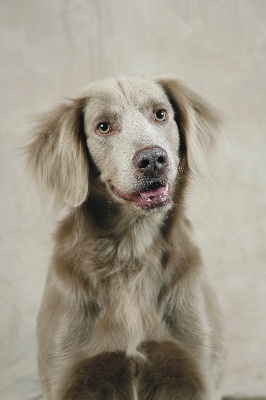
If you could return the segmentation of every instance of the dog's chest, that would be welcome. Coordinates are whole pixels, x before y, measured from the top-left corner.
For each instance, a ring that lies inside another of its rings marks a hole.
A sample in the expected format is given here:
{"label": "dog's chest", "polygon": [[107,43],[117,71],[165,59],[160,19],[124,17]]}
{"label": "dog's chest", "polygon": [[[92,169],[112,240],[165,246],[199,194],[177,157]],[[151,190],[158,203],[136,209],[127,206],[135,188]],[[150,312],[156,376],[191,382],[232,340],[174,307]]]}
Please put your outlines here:
{"label": "dog's chest", "polygon": [[[107,350],[121,350],[125,351],[129,354],[135,354],[140,343],[147,340],[159,340],[167,338],[166,330],[162,321],[162,313],[158,306],[158,296],[160,288],[160,276],[156,270],[158,265],[146,265],[146,270],[142,270],[126,277],[120,274],[112,278],[109,284],[100,300],[102,307],[93,331],[91,341],[91,345],[97,349],[100,344],[101,351]],[[98,342],[101,337],[101,343]]]}

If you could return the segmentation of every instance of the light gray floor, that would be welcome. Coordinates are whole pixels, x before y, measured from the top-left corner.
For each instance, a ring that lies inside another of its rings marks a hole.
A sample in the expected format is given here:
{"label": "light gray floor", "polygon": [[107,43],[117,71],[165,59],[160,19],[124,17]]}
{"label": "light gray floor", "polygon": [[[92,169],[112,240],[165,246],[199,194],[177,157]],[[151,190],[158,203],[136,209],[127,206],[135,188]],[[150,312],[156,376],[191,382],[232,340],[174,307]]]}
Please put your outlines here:
{"label": "light gray floor", "polygon": [[51,247],[50,233],[53,225],[49,216],[37,206],[36,196],[26,183],[21,146],[25,145],[30,123],[28,116],[47,109],[65,97],[73,95],[87,83],[105,76],[133,73],[156,75],[170,73],[182,79],[220,109],[226,119],[225,129],[229,140],[231,155],[223,164],[213,181],[198,179],[188,202],[189,214],[195,225],[195,236],[202,249],[206,265],[223,307],[228,335],[228,366],[223,392],[228,395],[239,394],[253,396],[266,395],[266,244],[265,235],[266,187],[265,183],[266,165],[266,113],[265,104],[266,82],[265,70],[266,58],[266,2],[262,0],[146,0],[74,0],[58,1],[2,0],[0,4],[0,63],[1,112],[0,173],[1,186],[0,223],[1,269],[0,274],[0,397],[6,400],[29,400],[39,393],[35,359],[36,355],[34,333],[36,315],[40,301]]}

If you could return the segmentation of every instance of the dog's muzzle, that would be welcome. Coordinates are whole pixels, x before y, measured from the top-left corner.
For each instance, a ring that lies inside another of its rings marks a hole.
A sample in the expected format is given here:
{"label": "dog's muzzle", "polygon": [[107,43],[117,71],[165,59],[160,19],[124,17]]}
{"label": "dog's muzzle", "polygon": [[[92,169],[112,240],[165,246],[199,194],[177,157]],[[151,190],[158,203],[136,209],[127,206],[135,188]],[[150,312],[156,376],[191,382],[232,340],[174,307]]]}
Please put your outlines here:
{"label": "dog's muzzle", "polygon": [[148,210],[158,208],[162,208],[171,202],[171,186],[168,182],[169,162],[167,153],[162,147],[148,147],[143,149],[142,149],[135,154],[133,158],[133,164],[135,168],[137,181],[139,182],[135,191],[129,194],[127,193],[123,193],[120,189],[110,186],[115,195],[121,199],[134,203],[139,208],[143,210]]}

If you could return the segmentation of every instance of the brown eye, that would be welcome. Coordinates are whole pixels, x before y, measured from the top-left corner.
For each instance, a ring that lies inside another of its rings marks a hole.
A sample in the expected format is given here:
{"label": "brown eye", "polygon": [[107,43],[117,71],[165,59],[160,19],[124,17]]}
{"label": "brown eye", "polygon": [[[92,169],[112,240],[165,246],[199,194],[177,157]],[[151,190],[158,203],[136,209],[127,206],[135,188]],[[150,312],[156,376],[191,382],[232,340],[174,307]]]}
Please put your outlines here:
{"label": "brown eye", "polygon": [[111,130],[111,129],[110,125],[106,122],[100,122],[102,123],[98,124],[97,128],[100,133],[103,134],[108,134]]}
{"label": "brown eye", "polygon": [[155,114],[155,118],[158,122],[162,122],[166,120],[167,118],[167,112],[165,111],[166,110],[160,109],[156,111]]}

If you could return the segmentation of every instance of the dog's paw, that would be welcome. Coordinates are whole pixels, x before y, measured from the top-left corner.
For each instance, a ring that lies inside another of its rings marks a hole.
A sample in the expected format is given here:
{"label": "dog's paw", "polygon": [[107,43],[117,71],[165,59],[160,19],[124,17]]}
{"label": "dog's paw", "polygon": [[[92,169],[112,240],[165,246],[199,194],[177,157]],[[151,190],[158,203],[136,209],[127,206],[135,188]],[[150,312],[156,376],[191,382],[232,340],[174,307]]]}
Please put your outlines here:
{"label": "dog's paw", "polygon": [[133,382],[137,373],[135,363],[133,359],[127,358],[124,352],[110,352],[100,354],[82,361],[73,367],[71,376],[66,383],[67,388],[63,388],[64,394],[61,400],[126,400],[134,400],[134,393]]}
{"label": "dog's paw", "polygon": [[204,381],[198,366],[185,348],[180,344],[169,342],[160,342],[150,341],[142,344],[139,350],[146,355],[148,360],[142,367],[138,379],[138,395],[141,400],[200,400],[206,400],[206,394],[204,386]]}

